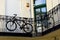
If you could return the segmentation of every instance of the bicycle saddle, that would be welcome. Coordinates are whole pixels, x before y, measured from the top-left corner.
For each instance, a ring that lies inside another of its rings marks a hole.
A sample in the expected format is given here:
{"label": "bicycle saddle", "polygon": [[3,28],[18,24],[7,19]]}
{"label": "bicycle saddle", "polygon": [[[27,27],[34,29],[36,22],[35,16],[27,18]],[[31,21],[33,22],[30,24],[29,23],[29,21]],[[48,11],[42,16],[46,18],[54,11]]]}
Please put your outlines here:
{"label": "bicycle saddle", "polygon": [[27,19],[29,18],[25,18],[23,19]]}
{"label": "bicycle saddle", "polygon": [[17,16],[17,14],[12,14],[15,16]]}

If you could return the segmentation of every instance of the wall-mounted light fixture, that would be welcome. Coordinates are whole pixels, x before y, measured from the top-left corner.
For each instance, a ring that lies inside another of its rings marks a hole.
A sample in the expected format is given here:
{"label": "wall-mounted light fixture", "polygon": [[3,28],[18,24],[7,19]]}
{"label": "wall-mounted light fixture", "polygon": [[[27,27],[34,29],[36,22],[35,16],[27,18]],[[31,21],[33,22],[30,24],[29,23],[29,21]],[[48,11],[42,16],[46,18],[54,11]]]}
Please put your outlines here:
{"label": "wall-mounted light fixture", "polygon": [[28,4],[27,2],[26,7],[29,7],[29,3]]}

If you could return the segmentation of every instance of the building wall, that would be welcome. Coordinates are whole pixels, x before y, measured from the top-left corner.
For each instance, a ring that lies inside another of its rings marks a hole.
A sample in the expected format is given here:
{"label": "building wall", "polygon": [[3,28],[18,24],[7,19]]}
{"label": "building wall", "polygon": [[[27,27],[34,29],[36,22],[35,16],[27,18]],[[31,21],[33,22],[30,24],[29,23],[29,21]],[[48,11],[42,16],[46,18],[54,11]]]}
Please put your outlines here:
{"label": "building wall", "polygon": [[[8,16],[15,14],[13,13],[17,14],[15,13],[19,14],[17,15],[21,17],[26,17],[31,18],[29,17],[33,18],[34,17],[33,6],[33,0],[0,0],[0,15],[10,15]],[[27,3],[29,3],[29,7],[26,7]],[[16,1],[17,1],[17,2],[16,3]],[[17,4],[18,4],[18,5],[17,6]],[[19,11],[17,11],[17,10],[18,10]]]}
{"label": "building wall", "polygon": [[[34,12],[33,12],[33,0],[22,0],[22,9],[21,9],[21,12],[22,14],[20,16],[24,16],[24,17],[32,17],[32,18],[34,17]],[[31,6],[31,7],[26,7],[26,4],[29,3],[29,6]],[[30,3],[31,3],[31,4]],[[25,15],[24,15],[25,14]]]}
{"label": "building wall", "polygon": [[[54,20],[54,25],[55,26],[59,25],[60,23],[60,7],[59,3],[60,5],[60,0],[46,0],[47,8],[47,15],[48,13],[50,17],[51,16]],[[50,20],[48,21],[51,21],[52,24],[53,21]]]}
{"label": "building wall", "polygon": [[[1,16],[2,15],[13,16],[13,14],[17,14],[20,18],[21,17],[34,18],[34,14],[33,5],[33,0],[0,0],[0,12],[0,18],[3,18],[3,16]],[[21,33],[25,31],[21,30],[20,31],[19,25],[15,31],[8,31],[6,28],[6,20],[0,19],[0,32],[10,32]],[[29,3],[29,7],[26,7],[27,3]]]}
{"label": "building wall", "polygon": [[0,15],[4,15],[5,13],[5,0],[0,0]]}
{"label": "building wall", "polygon": [[48,11],[52,9],[54,7],[60,3],[60,0],[46,0],[47,10]]}

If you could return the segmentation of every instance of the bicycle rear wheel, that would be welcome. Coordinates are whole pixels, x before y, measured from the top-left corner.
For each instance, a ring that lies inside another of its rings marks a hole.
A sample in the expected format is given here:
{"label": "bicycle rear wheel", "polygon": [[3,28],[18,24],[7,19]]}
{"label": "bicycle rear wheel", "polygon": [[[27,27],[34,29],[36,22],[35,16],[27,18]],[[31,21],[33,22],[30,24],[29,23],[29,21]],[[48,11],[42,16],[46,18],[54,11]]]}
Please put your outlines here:
{"label": "bicycle rear wheel", "polygon": [[24,25],[23,30],[27,33],[32,33],[33,29],[33,26],[31,24],[27,23],[28,24]]}
{"label": "bicycle rear wheel", "polygon": [[54,21],[53,17],[50,17],[48,21],[48,26],[52,28],[54,25]]}
{"label": "bicycle rear wheel", "polygon": [[11,22],[13,21],[8,21],[6,24],[6,26],[7,30],[11,31],[15,31],[17,27],[16,23]]}

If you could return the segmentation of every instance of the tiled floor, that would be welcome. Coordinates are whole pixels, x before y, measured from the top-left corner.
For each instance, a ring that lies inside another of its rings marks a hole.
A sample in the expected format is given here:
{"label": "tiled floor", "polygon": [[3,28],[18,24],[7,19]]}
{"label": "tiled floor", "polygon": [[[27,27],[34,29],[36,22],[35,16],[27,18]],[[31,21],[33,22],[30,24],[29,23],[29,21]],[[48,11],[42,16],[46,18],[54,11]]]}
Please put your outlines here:
{"label": "tiled floor", "polygon": [[12,36],[0,36],[0,40],[60,40],[60,29],[58,30],[57,30],[46,35],[39,37],[18,37],[14,36],[16,37]]}

